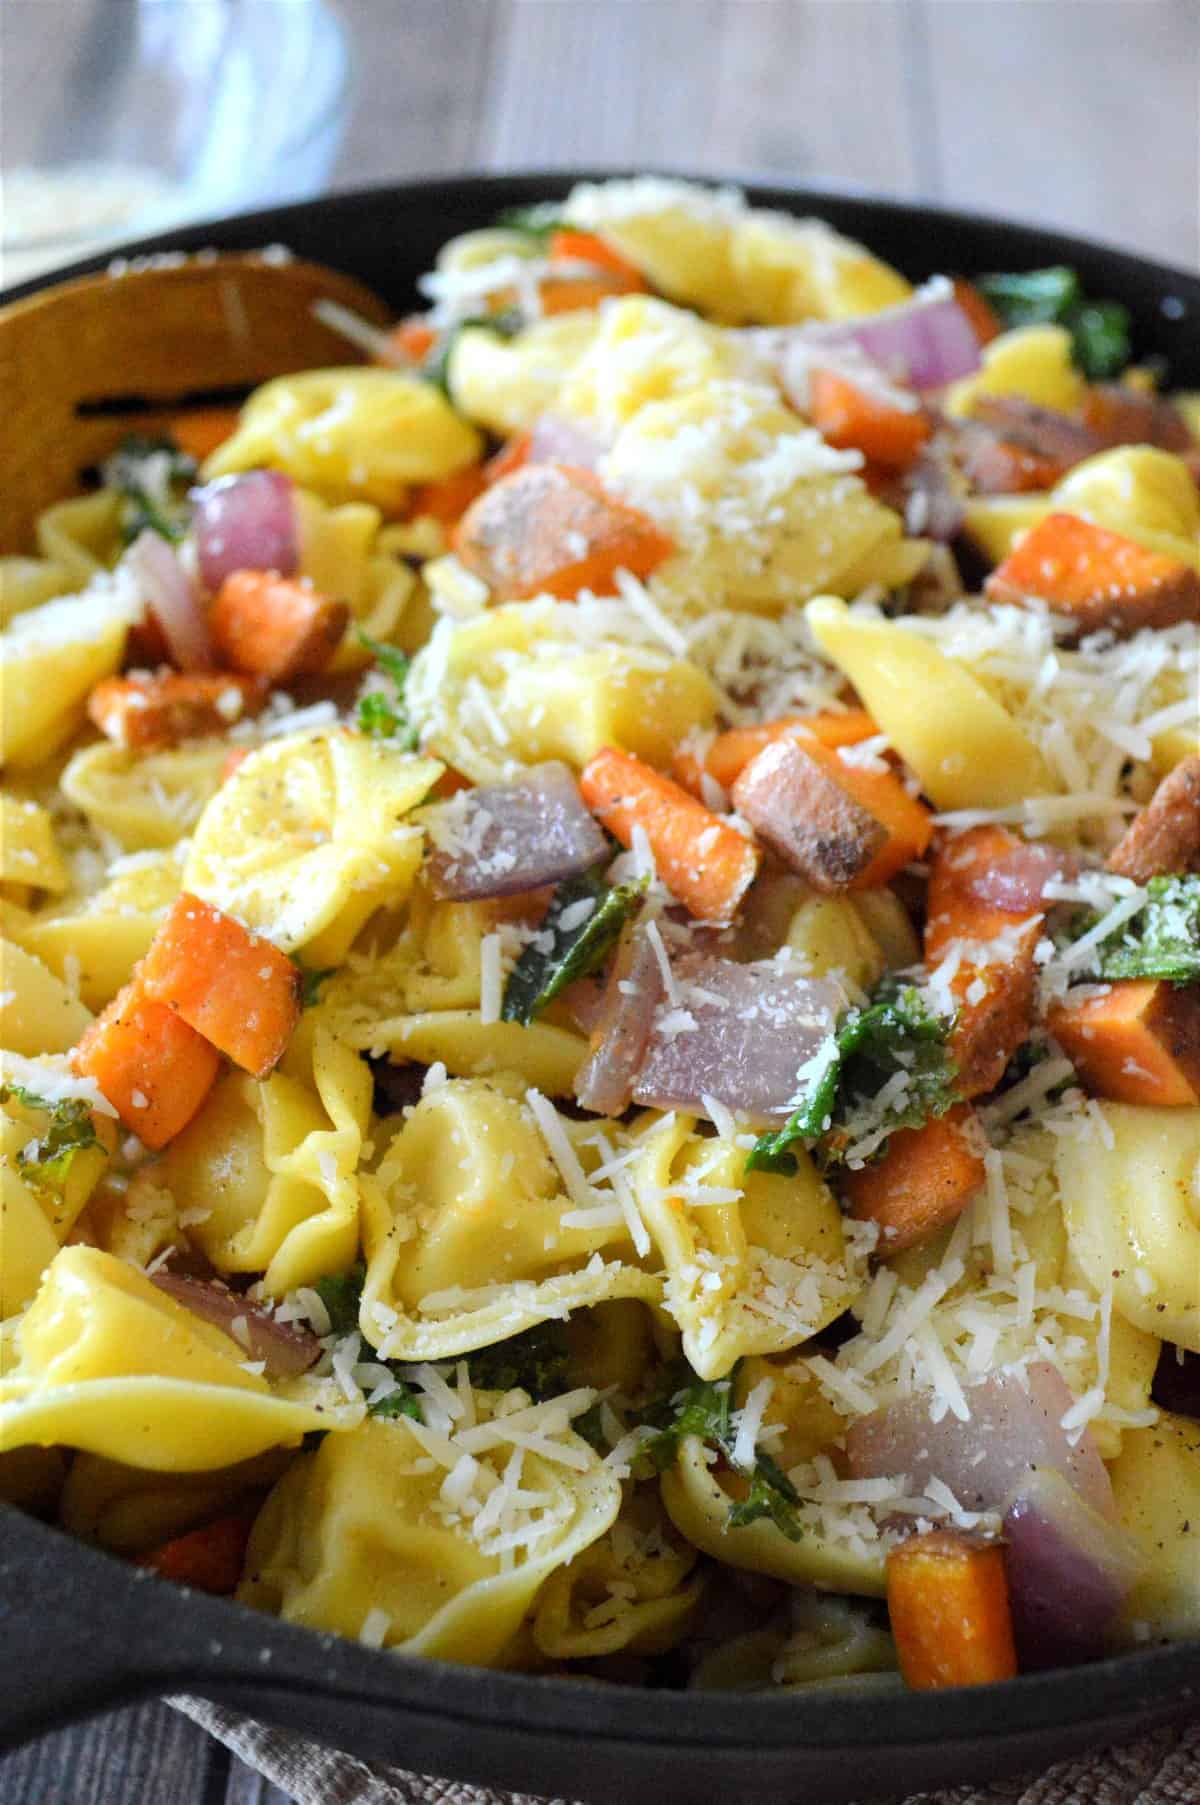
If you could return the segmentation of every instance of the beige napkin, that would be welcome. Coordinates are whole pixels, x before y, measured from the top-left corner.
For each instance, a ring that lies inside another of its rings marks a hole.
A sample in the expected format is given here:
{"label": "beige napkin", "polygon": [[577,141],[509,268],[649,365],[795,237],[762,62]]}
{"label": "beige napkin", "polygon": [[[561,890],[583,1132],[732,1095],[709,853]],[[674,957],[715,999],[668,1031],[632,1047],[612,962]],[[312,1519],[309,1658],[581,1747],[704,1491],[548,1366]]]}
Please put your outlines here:
{"label": "beige napkin", "polygon": [[[176,1697],[168,1701],[224,1743],[239,1758],[303,1805],[570,1805],[570,1801],[496,1792],[362,1761],[347,1754],[319,1747],[294,1734],[277,1730],[195,1697]],[[1187,1727],[1161,1729],[1132,1744],[1056,1765],[1041,1776],[912,1795],[903,1805],[1200,1805],[1200,1722]]]}

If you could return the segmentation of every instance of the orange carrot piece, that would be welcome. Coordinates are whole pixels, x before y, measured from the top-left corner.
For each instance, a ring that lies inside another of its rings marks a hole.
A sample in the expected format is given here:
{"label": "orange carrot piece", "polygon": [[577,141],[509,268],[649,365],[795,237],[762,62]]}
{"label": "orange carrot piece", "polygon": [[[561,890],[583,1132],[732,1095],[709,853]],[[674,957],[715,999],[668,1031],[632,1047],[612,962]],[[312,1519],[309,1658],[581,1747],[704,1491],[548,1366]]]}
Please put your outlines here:
{"label": "orange carrot piece", "polygon": [[166,1005],[241,1068],[260,1078],[267,1075],[281,1056],[300,1016],[300,973],[293,961],[262,937],[252,933],[232,917],[186,891],[181,894],[157,932],[139,968],[139,979],[147,995]]}
{"label": "orange carrot piece", "polygon": [[1200,575],[1182,560],[1151,551],[1132,540],[1068,513],[1053,513],[1032,528],[987,579],[984,590],[991,600],[1021,604],[1039,598],[1055,611],[1073,619],[1081,634],[1107,627],[1129,634],[1143,627],[1163,628],[1187,620],[1200,620]]}
{"label": "orange carrot piece", "polygon": [[672,542],[647,516],[607,496],[590,472],[563,465],[541,464],[522,468],[494,483],[464,514],[452,538],[461,561],[503,599],[521,599],[544,592],[571,600],[584,587],[605,593],[619,567],[644,578],[672,552]]}
{"label": "orange carrot piece", "polygon": [[981,346],[989,343],[1003,331],[1003,327],[997,315],[975,285],[965,278],[959,277],[953,279],[954,298],[967,317]]}
{"label": "orange carrot piece", "polygon": [[980,899],[970,889],[970,876],[1003,858],[1022,843],[1001,826],[984,825],[939,841],[931,861],[924,946],[926,964],[936,966],[956,941],[982,947],[1006,935],[994,958],[963,956],[949,984],[959,1008],[949,1045],[958,1070],[959,1091],[969,1099],[993,1089],[1020,1045],[1029,1037],[1033,1024],[1036,982],[1034,950],[1041,933],[1041,909],[1006,910]]}
{"label": "orange carrot piece", "polygon": [[95,725],[116,744],[141,751],[174,746],[190,738],[222,734],[241,717],[257,713],[266,700],[268,685],[265,679],[236,673],[169,673],[152,676],[111,677],[96,683],[87,700],[87,713]]}
{"label": "orange carrot piece", "polygon": [[646,285],[641,273],[635,264],[596,234],[565,228],[554,232],[550,238],[549,255],[551,262],[571,261],[587,263],[595,267],[623,277],[634,287],[644,289]]}
{"label": "orange carrot piece", "polygon": [[[747,727],[730,729],[713,740],[703,760],[703,770],[728,791],[749,762],[768,745],[779,739],[794,737],[802,744],[807,744],[810,736],[831,749],[856,744],[876,734],[879,728],[864,710],[851,709],[843,712],[830,711],[807,716],[787,717]],[[681,749],[672,764],[679,781],[694,792],[699,781],[700,764],[693,754]]]}
{"label": "orange carrot piece", "polygon": [[234,1592],[241,1580],[249,1537],[257,1512],[257,1507],[232,1512],[172,1539],[139,1557],[135,1564],[152,1570],[161,1577],[206,1593],[227,1596]]}
{"label": "orange carrot piece", "polygon": [[828,444],[840,449],[859,450],[874,464],[892,470],[905,470],[914,462],[932,430],[929,418],[920,406],[909,410],[887,404],[833,370],[815,369],[809,380],[808,415]]}
{"label": "orange carrot piece", "polygon": [[136,980],[124,988],[85,1031],[71,1055],[76,1073],[94,1078],[99,1089],[117,1111],[124,1125],[152,1150],[162,1148],[182,1130],[198,1110],[216,1077],[220,1059],[211,1044],[164,1004],[147,996]]}
{"label": "orange carrot piece", "polygon": [[731,919],[757,871],[759,851],[747,838],[671,781],[631,754],[606,746],[588,763],[580,777],[581,794],[597,818],[627,848],[632,845],[636,826],[645,831],[659,874],[666,885],[697,919],[722,923]]}
{"label": "orange carrot piece", "polygon": [[[420,315],[412,315],[404,318],[389,330],[386,336],[402,360],[414,365],[422,363],[433,348],[437,340],[437,331]],[[392,359],[382,360],[391,366]]]}
{"label": "orange carrot piece", "polygon": [[237,407],[211,407],[190,410],[173,416],[167,430],[179,447],[200,465],[237,430],[240,416]]}
{"label": "orange carrot piece", "polygon": [[329,599],[303,582],[269,572],[239,569],[225,579],[208,615],[210,632],[217,649],[234,669],[281,683],[300,675],[319,673],[329,664],[349,620],[349,610],[345,602]]}
{"label": "orange carrot piece", "polygon": [[954,1532],[937,1532],[909,1537],[889,1553],[886,1565],[888,1610],[901,1673],[908,1687],[919,1690],[986,1684],[1014,1677],[1018,1670],[1003,1550],[999,1544],[980,1544]]}
{"label": "orange carrot piece", "polygon": [[239,769],[249,755],[251,748],[247,746],[236,746],[230,748],[226,754],[221,766],[219,774],[219,783],[224,784]]}
{"label": "orange carrot piece", "polygon": [[1073,1064],[1087,1089],[1100,1097],[1130,1104],[1182,1108],[1200,1102],[1200,990],[1195,986],[1176,986],[1162,980],[1119,980],[1100,993],[1088,986],[1090,994],[1076,1002],[1070,992],[1048,1012],[1047,1026]]}
{"label": "orange carrot piece", "polygon": [[409,511],[411,517],[429,516],[448,526],[458,521],[469,506],[488,486],[486,468],[481,465],[472,465],[440,481],[420,486],[414,493]]}
{"label": "orange carrot piece", "polygon": [[956,1220],[985,1181],[986,1170],[979,1147],[984,1137],[976,1130],[974,1110],[965,1102],[915,1128],[899,1129],[889,1137],[881,1158],[860,1168],[846,1169],[841,1176],[841,1190],[855,1220],[877,1222],[881,1232],[876,1254],[882,1259],[924,1240]]}

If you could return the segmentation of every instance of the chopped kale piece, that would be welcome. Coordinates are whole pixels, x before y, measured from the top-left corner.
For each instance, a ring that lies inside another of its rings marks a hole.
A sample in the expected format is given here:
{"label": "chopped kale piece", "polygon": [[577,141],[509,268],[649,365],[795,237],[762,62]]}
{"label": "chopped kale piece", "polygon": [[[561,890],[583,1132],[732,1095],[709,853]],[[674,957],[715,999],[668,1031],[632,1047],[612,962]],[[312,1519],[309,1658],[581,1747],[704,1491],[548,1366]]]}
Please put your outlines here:
{"label": "chopped kale piece", "polygon": [[130,433],[100,469],[104,484],[121,494],[120,525],[123,542],[129,545],[144,529],[152,530],[174,544],[183,539],[191,519],[190,488],[198,472],[197,463],[168,436],[153,437]]}
{"label": "chopped kale piece", "polygon": [[408,713],[406,688],[411,662],[407,654],[397,648],[376,640],[360,628],[356,636],[372,654],[386,681],[385,686],[369,691],[360,698],[357,711],[357,730],[368,737],[394,739],[402,750],[411,751],[417,747],[418,735]]}
{"label": "chopped kale piece", "polygon": [[8,1084],[0,1087],[0,1102],[12,1097],[25,1107],[46,1114],[49,1119],[46,1130],[17,1152],[16,1164],[24,1180],[35,1189],[61,1196],[76,1156],[85,1150],[102,1144],[96,1133],[90,1108],[82,1098],[69,1098],[53,1103],[21,1085]]}
{"label": "chopped kale piece", "polygon": [[931,1013],[917,989],[885,978],[868,1008],[847,1011],[809,1078],[809,1089],[782,1129],[761,1135],[747,1161],[747,1169],[789,1173],[796,1169],[792,1148],[799,1142],[821,1142],[825,1159],[835,1161],[848,1142],[844,1120],[859,1103],[876,1095],[895,1074],[904,1071],[910,1080],[900,1100],[888,1110],[888,1130],[917,1126],[949,1109],[958,1099],[954,1084],[956,1069],[948,1051],[947,1039],[951,1023]]}
{"label": "chopped kale piece", "polygon": [[1064,325],[1072,334],[1072,355],[1079,369],[1091,380],[1104,380],[1117,375],[1131,359],[1129,311],[1116,301],[1093,301],[1085,296],[1077,272],[1063,265],[1033,271],[990,275],[979,278],[976,285],[1006,328],[1049,323]]}
{"label": "chopped kale piece", "polygon": [[[594,870],[564,880],[557,887],[536,938],[525,947],[508,980],[502,1004],[502,1019],[529,1025],[569,983],[598,971],[618,938],[627,919],[639,907],[648,883],[643,879],[610,888]],[[578,907],[587,901],[593,905],[589,912]]]}

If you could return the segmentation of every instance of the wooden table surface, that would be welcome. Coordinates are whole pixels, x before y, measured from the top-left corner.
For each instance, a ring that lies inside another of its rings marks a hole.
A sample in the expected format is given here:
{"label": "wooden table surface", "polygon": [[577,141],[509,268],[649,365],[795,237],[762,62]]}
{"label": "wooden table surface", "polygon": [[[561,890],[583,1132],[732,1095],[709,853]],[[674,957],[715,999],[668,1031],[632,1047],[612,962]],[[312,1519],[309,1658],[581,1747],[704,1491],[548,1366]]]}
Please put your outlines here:
{"label": "wooden table surface", "polygon": [[[333,0],[352,37],[358,65],[348,126],[334,177],[336,187],[455,169],[641,163],[770,176],[818,185],[854,184],[899,196],[929,198],[1061,226],[1190,266],[1200,261],[1200,9],[1194,0]],[[15,1805],[286,1805],[281,1795],[165,1706],[151,1703],[55,1736],[0,1762],[0,1802]]]}

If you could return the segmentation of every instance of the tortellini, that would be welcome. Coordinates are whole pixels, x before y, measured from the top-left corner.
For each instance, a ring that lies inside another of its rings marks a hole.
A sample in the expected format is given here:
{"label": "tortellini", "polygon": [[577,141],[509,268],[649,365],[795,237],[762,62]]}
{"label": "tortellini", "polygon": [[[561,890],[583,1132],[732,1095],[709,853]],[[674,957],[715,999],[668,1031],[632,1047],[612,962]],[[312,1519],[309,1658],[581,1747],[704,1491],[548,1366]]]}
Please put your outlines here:
{"label": "tortellini", "polygon": [[311,1039],[311,1053],[304,1059],[298,1045],[289,1050],[288,1067],[261,1081],[233,1072],[220,1080],[196,1116],[171,1145],[159,1169],[191,1237],[220,1273],[262,1272],[264,1293],[275,1298],[353,1263],[358,1243],[359,1198],[356,1172],[370,1116],[371,1082],[368,1070],[355,1054],[318,1023],[303,1030],[299,1039]]}
{"label": "tortellini", "polygon": [[866,1691],[901,1689],[894,1641],[865,1607],[823,1592],[796,1590],[790,1596],[788,1621],[764,1630],[753,1630],[722,1644],[699,1663],[689,1684],[696,1690],[827,1689]]}
{"label": "tortellini", "polygon": [[[403,1417],[369,1420],[350,1434],[326,1436],[316,1453],[298,1459],[270,1495],[252,1534],[241,1601],[278,1612],[286,1620],[367,1638],[389,1649],[484,1665],[504,1665],[548,1575],[588,1548],[613,1523],[621,1503],[620,1484],[579,1437],[563,1433],[546,1455],[503,1439],[505,1417],[494,1413],[528,1402],[522,1394],[476,1394],[479,1427],[498,1426],[497,1440],[474,1455],[447,1436],[430,1434]],[[537,1504],[505,1502],[514,1489]]]}
{"label": "tortellini", "polygon": [[438,762],[399,751],[394,745],[337,728],[281,738],[252,753],[220,788],[196,827],[184,872],[184,887],[233,915],[289,953],[302,949],[309,966],[335,965],[343,959],[360,928],[382,903],[399,904],[414,880],[422,853],[422,833],[405,818],[425,798],[443,770]]}
{"label": "tortellini", "polygon": [[886,1544],[880,1539],[866,1540],[852,1527],[833,1529],[826,1524],[819,1509],[800,1512],[804,1534],[792,1541],[769,1519],[760,1519],[729,1531],[727,1517],[746,1485],[737,1475],[709,1466],[704,1443],[694,1436],[684,1440],[676,1462],[661,1478],[664,1506],[680,1532],[698,1548],[728,1565],[775,1577],[794,1585],[811,1584],[868,1596],[884,1595]]}
{"label": "tortellini", "polygon": [[697,1550],[680,1536],[663,1511],[654,1485],[635,1488],[606,1534],[568,1564],[554,1572],[544,1586],[531,1627],[535,1648],[553,1660],[594,1659],[619,1652],[646,1655],[661,1654],[677,1644],[691,1627],[704,1593],[704,1575],[696,1572]]}
{"label": "tortellini", "polygon": [[688,1116],[675,1115],[645,1130],[629,1178],[645,1222],[667,1268],[664,1305],[681,1329],[686,1359],[703,1379],[723,1378],[742,1355],[782,1351],[810,1338],[844,1311],[862,1287],[866,1266],[851,1252],[835,1200],[806,1156],[801,1153],[795,1177],[745,1171],[745,1152],[735,1145],[698,1137]]}
{"label": "tortellini", "polygon": [[30,767],[50,757],[83,724],[85,699],[94,684],[119,667],[129,626],[141,613],[140,605],[125,585],[101,576],[81,594],[51,600],[17,614],[0,635],[0,682],[4,698],[3,720],[0,724],[0,762]]}
{"label": "tortellini", "polygon": [[620,431],[599,469],[612,491],[647,512],[675,539],[678,549],[650,578],[650,591],[673,611],[705,612],[715,607],[775,614],[825,588],[853,595],[873,583],[889,588],[908,581],[924,565],[927,549],[921,541],[904,540],[899,516],[874,499],[854,471],[861,459],[832,449],[766,386],[741,380],[718,381],[640,408]]}
{"label": "tortellini", "polygon": [[714,381],[737,374],[738,353],[734,336],[698,319],[694,314],[641,294],[617,299],[604,308],[588,348],[563,383],[556,400],[556,411],[591,428],[606,441],[648,404],[703,391]]}
{"label": "tortellini", "polygon": [[616,744],[653,764],[667,764],[672,748],[694,728],[714,721],[719,698],[711,682],[697,665],[651,646],[633,645],[584,630],[573,605],[545,599],[496,607],[464,625],[441,621],[428,647],[414,661],[408,689],[410,706],[433,751],[478,783],[494,781],[521,765],[559,758],[579,769],[605,744]]}
{"label": "tortellini", "polygon": [[29,1058],[44,1053],[62,1053],[72,1047],[92,1020],[92,1015],[67,984],[21,946],[0,937],[0,1043],[10,1051]]}
{"label": "tortellini", "polygon": [[1120,1456],[1109,1470],[1121,1523],[1140,1546],[1145,1558],[1144,1570],[1123,1608],[1121,1622],[1127,1636],[1136,1625],[1172,1640],[1200,1635],[1200,1560],[1196,1559],[1200,1519],[1200,1424],[1194,1419],[1162,1412],[1153,1426],[1127,1432]]}
{"label": "tortellini", "polygon": [[968,668],[910,629],[875,616],[850,611],[837,597],[821,597],[807,605],[806,618],[819,645],[845,674],[884,733],[920,779],[922,788],[942,810],[998,807],[1052,791],[1053,785],[1038,747]]}
{"label": "tortellini", "polygon": [[9,623],[14,617],[55,598],[79,591],[97,574],[113,566],[121,548],[118,526],[119,498],[113,490],[104,489],[57,504],[45,510],[37,522],[38,557],[0,556],[0,626]]}
{"label": "tortellini", "polygon": [[350,1426],[362,1415],[362,1405],[348,1404],[334,1382],[306,1378],[273,1388],[232,1338],[184,1308],[135,1267],[98,1249],[70,1245],[56,1255],[17,1331],[19,1358],[0,1381],[0,1447],[65,1445],[159,1472],[192,1472],[230,1465],[280,1445],[295,1445],[307,1431]]}
{"label": "tortellini", "polygon": [[1084,1155],[1076,1141],[1065,1141],[1058,1163],[1058,1178],[1072,1247],[1091,1284],[1101,1291],[1111,1282],[1115,1306],[1121,1316],[1147,1333],[1200,1353],[1200,1108],[1156,1109],[1105,1102],[1098,1104],[1107,1132],[1089,1139]]}
{"label": "tortellini", "polygon": [[20,944],[63,980],[69,972],[84,1005],[98,1012],[114,997],[148,947],[162,919],[182,887],[182,864],[176,848],[134,854],[112,866],[110,880],[90,896],[65,898],[58,907],[27,916],[13,932],[18,933]]}
{"label": "tortellini", "polygon": [[906,280],[859,245],[823,223],[747,207],[737,189],[704,190],[683,182],[659,177],[577,185],[564,205],[567,219],[601,234],[647,275],[652,285],[673,300],[700,309],[715,319],[780,324],[812,318],[839,318],[877,310],[904,299],[911,292]]}
{"label": "tortellini", "polygon": [[330,666],[334,673],[362,668],[373,656],[359,635],[386,641],[392,640],[418,589],[417,577],[400,556],[390,552],[382,535],[379,508],[356,502],[328,507],[319,497],[298,488],[294,496],[301,579],[307,579],[318,592],[346,602],[352,620]]}
{"label": "tortellini", "polygon": [[376,956],[358,955],[353,966],[333,978],[323,992],[323,1017],[348,1044],[404,1063],[443,1064],[454,1077],[485,1076],[501,1070],[520,1074],[526,1083],[551,1096],[569,1095],[588,1048],[581,1034],[546,1017],[524,1027],[504,1021],[484,1022],[480,1013],[483,938],[493,933],[504,937],[506,926],[532,928],[540,909],[530,918],[527,898],[473,904],[431,900],[426,884],[418,882],[413,892],[407,924],[392,948]]}
{"label": "tortellini", "polygon": [[232,1466],[203,1471],[164,1474],[122,1464],[94,1454],[80,1453],[73,1459],[62,1493],[58,1514],[65,1529],[83,1539],[123,1556],[136,1556],[235,1507],[251,1504],[279,1478],[289,1461],[285,1450],[273,1449]]}
{"label": "tortellini", "polygon": [[532,322],[510,339],[484,328],[465,328],[456,333],[449,355],[448,380],[455,407],[498,437],[528,431],[542,414],[553,408],[567,374],[590,345],[597,329],[597,317],[591,310],[583,309]]}
{"label": "tortellini", "polygon": [[[627,1223],[616,1211],[600,1224],[571,1225],[577,1211],[517,1083],[481,1080],[449,1080],[423,1097],[388,1146],[373,1180],[363,1180],[363,1242],[368,1265],[360,1318],[363,1334],[386,1358],[417,1361],[453,1357],[584,1306],[622,1297],[658,1301],[662,1281],[637,1263]],[[597,1164],[585,1126],[563,1122],[563,1129],[585,1162]]]}
{"label": "tortellini", "polygon": [[47,811],[31,800],[4,793],[0,798],[0,885],[5,893],[17,901],[27,900],[32,891],[56,893],[67,889],[69,880],[65,865],[55,839],[53,824]]}
{"label": "tortellini", "polygon": [[411,485],[439,480],[478,460],[483,446],[477,431],[459,417],[435,385],[393,370],[352,368],[310,371],[279,378],[256,391],[245,406],[236,432],[208,459],[204,474],[210,478],[266,465],[281,469],[331,503],[365,501],[388,513],[402,513]]}
{"label": "tortellini", "polygon": [[1064,327],[1055,325],[1028,325],[1002,333],[983,348],[981,367],[976,373],[950,385],[945,402],[947,413],[969,417],[978,398],[985,396],[1015,396],[1051,410],[1070,413],[1082,403],[1087,388],[1073,361],[1071,333]]}
{"label": "tortellini", "polygon": [[196,740],[177,747],[140,754],[103,740],[72,755],[60,782],[65,795],[84,813],[96,832],[111,834],[128,854],[174,847],[194,827],[210,799],[217,794],[229,749],[223,740]]}

